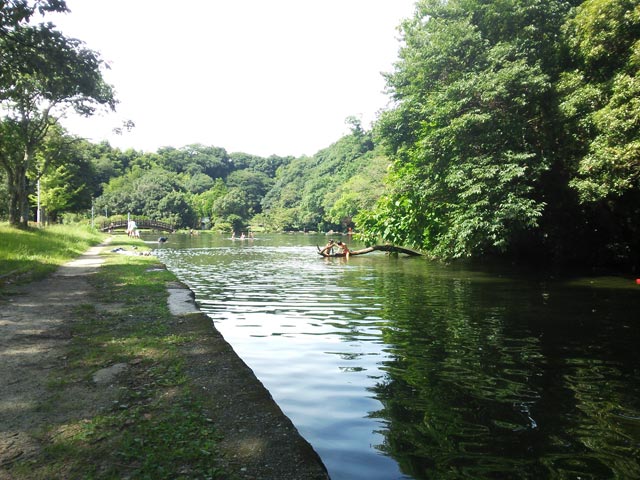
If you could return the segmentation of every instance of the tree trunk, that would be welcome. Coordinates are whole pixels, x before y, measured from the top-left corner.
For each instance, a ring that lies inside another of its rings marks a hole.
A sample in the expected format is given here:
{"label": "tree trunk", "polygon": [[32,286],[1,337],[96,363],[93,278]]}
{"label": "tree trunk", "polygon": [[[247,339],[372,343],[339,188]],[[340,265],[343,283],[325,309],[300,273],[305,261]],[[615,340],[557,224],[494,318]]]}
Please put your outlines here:
{"label": "tree trunk", "polygon": [[[384,251],[392,253],[402,253],[411,256],[421,256],[422,254],[416,251],[401,247],[390,245],[375,245],[360,250],[350,251],[348,255],[353,256],[361,255],[375,251]],[[317,247],[319,255],[326,257],[344,257],[347,256],[343,253],[329,254],[323,253],[319,247]]]}
{"label": "tree trunk", "polygon": [[27,167],[31,158],[30,153],[25,153],[24,161],[20,165],[16,165],[11,171],[7,171],[7,178],[9,190],[9,221],[10,225],[22,228],[28,227],[29,210],[28,193]]}
{"label": "tree trunk", "polygon": [[18,169],[15,169],[8,173],[7,180],[9,199],[9,223],[13,226],[20,226],[20,197],[19,192],[20,188],[19,183],[19,174],[15,171]]}
{"label": "tree trunk", "polygon": [[19,180],[20,182],[20,188],[18,193],[19,197],[20,227],[28,227],[29,213],[28,188],[29,183],[25,172],[21,176]]}

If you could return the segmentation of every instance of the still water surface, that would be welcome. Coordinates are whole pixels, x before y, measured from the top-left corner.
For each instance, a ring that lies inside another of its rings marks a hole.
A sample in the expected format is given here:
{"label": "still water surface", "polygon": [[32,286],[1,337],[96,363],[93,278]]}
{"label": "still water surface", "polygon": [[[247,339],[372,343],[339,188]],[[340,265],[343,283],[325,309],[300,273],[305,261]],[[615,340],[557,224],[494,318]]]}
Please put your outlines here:
{"label": "still water surface", "polygon": [[200,308],[212,318],[217,328],[270,391],[276,401],[321,456],[333,480],[376,480],[444,478],[546,478],[569,479],[640,478],[640,365],[637,352],[640,335],[640,288],[629,278],[572,278],[505,269],[442,266],[417,258],[393,258],[377,252],[347,260],[319,258],[315,245],[325,243],[325,236],[271,235],[244,242],[211,235],[174,235],[156,251],[160,259],[195,291]]}

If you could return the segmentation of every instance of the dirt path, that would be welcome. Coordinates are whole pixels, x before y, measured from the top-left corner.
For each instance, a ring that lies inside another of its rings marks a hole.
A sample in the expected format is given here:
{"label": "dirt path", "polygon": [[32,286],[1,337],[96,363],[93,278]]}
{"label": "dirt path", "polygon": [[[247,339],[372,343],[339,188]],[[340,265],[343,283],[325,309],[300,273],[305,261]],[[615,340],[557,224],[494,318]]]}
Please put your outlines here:
{"label": "dirt path", "polygon": [[[65,367],[65,352],[71,339],[70,321],[75,305],[90,302],[93,291],[88,278],[104,261],[100,254],[105,245],[90,249],[78,259],[62,267],[50,278],[16,288],[16,293],[8,300],[0,300],[0,480],[11,479],[10,465],[39,453],[44,440],[38,433],[53,422],[61,424],[70,419],[89,418],[113,403],[117,389],[111,387],[118,372],[97,372],[107,376],[108,381],[97,380],[96,372],[88,372],[95,380],[64,389],[66,398],[56,398],[55,403],[66,408],[43,409],[52,390],[47,388],[52,372]],[[194,385],[203,390],[213,392],[208,408],[216,426],[224,434],[219,446],[225,457],[224,462],[238,479],[329,479],[325,469],[316,453],[300,435],[252,372],[214,328],[205,315],[188,308],[181,312],[172,309],[174,316],[173,328],[178,332],[195,333],[193,342],[181,347],[188,373]],[[114,309],[113,305],[96,305],[97,308]],[[188,297],[177,295],[179,303]]]}
{"label": "dirt path", "polygon": [[71,316],[74,304],[85,299],[92,292],[86,277],[105,261],[99,256],[102,246],[90,248],[82,257],[60,268],[55,274],[46,279],[19,287],[15,295],[0,305],[0,405],[0,479],[4,478],[2,467],[34,453],[39,447],[39,441],[28,432],[37,431],[38,427],[50,421],[50,412],[44,412],[37,408],[47,391],[46,386],[49,379],[49,370],[64,363],[64,349],[70,339],[70,333],[65,327],[65,320]]}

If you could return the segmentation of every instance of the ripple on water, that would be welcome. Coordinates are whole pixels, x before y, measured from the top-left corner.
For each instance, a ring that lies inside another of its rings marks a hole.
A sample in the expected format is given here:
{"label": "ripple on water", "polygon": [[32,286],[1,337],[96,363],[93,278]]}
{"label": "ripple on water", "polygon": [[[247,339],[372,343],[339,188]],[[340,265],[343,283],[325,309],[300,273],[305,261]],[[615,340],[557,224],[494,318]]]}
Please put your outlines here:
{"label": "ripple on water", "polygon": [[616,297],[602,286],[590,291],[582,284],[554,285],[523,277],[519,272],[502,275],[382,257],[345,262],[317,258],[314,246],[289,244],[296,240],[286,236],[287,245],[226,245],[198,248],[161,248],[160,254],[166,265],[195,291],[198,304],[272,394],[276,401],[320,454],[334,480],[384,480],[412,478],[640,478],[637,456],[640,434],[640,387],[634,361],[639,328],[628,319],[628,312],[640,310],[637,296]]}

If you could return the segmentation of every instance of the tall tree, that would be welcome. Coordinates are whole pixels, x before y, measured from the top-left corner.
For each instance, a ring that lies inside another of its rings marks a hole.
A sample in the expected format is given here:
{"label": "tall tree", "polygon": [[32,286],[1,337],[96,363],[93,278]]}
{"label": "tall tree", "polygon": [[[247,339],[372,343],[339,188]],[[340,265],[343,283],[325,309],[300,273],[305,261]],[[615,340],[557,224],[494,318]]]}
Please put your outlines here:
{"label": "tall tree", "polygon": [[373,145],[370,132],[364,132],[355,119],[355,124],[352,133],[343,137],[330,146],[317,152],[313,157],[302,157],[282,165],[277,171],[273,188],[265,195],[262,204],[265,215],[275,228],[323,230],[341,227],[341,216],[337,222],[330,219],[337,217],[328,213],[337,199],[336,193],[345,182],[367,169],[371,160]]}
{"label": "tall tree", "polygon": [[224,148],[208,146],[204,146],[200,144],[193,144],[178,149],[173,147],[163,147],[158,150],[158,157],[157,161],[158,165],[168,170],[176,172],[188,172],[192,174],[199,172],[204,173],[212,178],[225,178],[231,169],[229,156]]}
{"label": "tall tree", "polygon": [[32,4],[17,0],[9,3],[8,10],[3,9],[0,42],[0,105],[2,114],[0,136],[0,164],[6,172],[10,198],[9,217],[10,224],[26,226],[28,221],[29,172],[33,168],[35,157],[43,142],[49,129],[67,110],[72,109],[81,114],[89,116],[100,106],[115,108],[114,93],[112,87],[105,83],[101,73],[102,61],[97,53],[85,47],[81,41],[65,37],[51,24],[31,25],[29,22],[36,11],[67,11],[64,1],[37,1]]}

